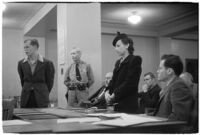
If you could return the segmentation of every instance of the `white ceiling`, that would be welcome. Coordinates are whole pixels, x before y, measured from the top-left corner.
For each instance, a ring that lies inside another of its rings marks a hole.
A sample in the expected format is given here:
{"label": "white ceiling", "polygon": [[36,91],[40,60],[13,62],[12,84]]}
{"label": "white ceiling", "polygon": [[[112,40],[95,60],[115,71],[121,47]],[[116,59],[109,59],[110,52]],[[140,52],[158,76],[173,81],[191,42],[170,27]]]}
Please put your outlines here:
{"label": "white ceiling", "polygon": [[31,19],[44,4],[44,3],[13,3],[6,3],[6,8],[4,12],[3,13],[3,27],[9,28],[13,28],[18,29],[23,28],[26,23]]}
{"label": "white ceiling", "polygon": [[182,3],[173,4],[167,3],[159,4],[147,3],[149,4],[142,3],[144,4],[138,3],[130,4],[132,3],[126,4],[108,4],[104,3],[106,4],[102,4],[101,9],[102,7],[102,21],[109,22],[120,23],[124,24],[128,24],[127,18],[130,16],[133,11],[136,11],[138,15],[140,15],[142,19],[142,21],[140,24],[140,25],[151,26],[155,27],[163,25],[172,21],[186,17],[187,17],[196,13],[198,13],[198,4],[194,5],[195,4],[180,4]]}
{"label": "white ceiling", "polygon": [[[160,29],[165,26],[175,22],[183,23],[185,21],[196,21],[198,24],[198,4],[192,3],[111,3],[113,4],[107,3],[101,3],[101,16],[102,24],[111,24],[122,25],[131,28],[138,27],[143,28],[147,28],[147,27],[155,30]],[[10,28],[23,28],[24,26],[27,22],[44,4],[45,3],[6,3],[7,7],[5,11],[3,13],[3,27]],[[138,15],[142,16],[142,20],[140,24],[134,26],[129,23],[128,24],[127,17],[134,11],[136,11]],[[47,29],[56,29],[56,26],[51,25],[47,24],[49,21],[50,23],[49,18],[55,18],[51,20],[55,20],[56,10],[53,11],[48,15],[47,20],[42,20],[43,24],[38,24],[44,27],[44,23],[46,23],[49,28]],[[198,27],[195,27],[195,28],[189,31],[184,31],[186,32],[182,34],[188,33],[193,34],[198,34]],[[39,29],[35,28],[34,30],[35,32]],[[52,24],[56,25],[56,21]]]}

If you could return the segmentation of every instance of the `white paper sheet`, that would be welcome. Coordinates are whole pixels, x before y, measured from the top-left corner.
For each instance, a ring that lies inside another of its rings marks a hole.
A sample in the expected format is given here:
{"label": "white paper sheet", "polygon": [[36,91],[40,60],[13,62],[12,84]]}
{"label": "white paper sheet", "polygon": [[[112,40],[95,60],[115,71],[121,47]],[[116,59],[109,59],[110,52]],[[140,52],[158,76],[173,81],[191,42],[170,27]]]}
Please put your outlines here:
{"label": "white paper sheet", "polygon": [[3,126],[7,126],[16,125],[24,125],[31,124],[31,122],[29,122],[21,120],[5,120],[7,121],[3,121]]}
{"label": "white paper sheet", "polygon": [[71,118],[63,119],[59,119],[58,118],[57,123],[67,123],[78,122],[82,123],[80,122],[96,122],[101,120],[102,119],[91,117],[86,117],[82,118]]}
{"label": "white paper sheet", "polygon": [[136,115],[134,115],[122,114],[120,118],[113,119],[111,120],[106,120],[92,123],[95,124],[103,125],[118,126],[122,126],[120,127],[128,126],[136,124],[139,124],[149,122],[155,122],[162,121],[164,120],[160,120],[156,118],[151,117],[147,117]]}
{"label": "white paper sheet", "polygon": [[100,117],[114,118],[119,118],[127,114],[123,113],[90,113],[92,114],[87,114],[87,116]]}
{"label": "white paper sheet", "polygon": [[43,113],[51,114],[62,117],[79,117],[83,116],[83,114],[75,112],[76,111],[70,110],[66,110],[55,108],[46,108],[44,109],[40,109],[40,112],[45,112]]}

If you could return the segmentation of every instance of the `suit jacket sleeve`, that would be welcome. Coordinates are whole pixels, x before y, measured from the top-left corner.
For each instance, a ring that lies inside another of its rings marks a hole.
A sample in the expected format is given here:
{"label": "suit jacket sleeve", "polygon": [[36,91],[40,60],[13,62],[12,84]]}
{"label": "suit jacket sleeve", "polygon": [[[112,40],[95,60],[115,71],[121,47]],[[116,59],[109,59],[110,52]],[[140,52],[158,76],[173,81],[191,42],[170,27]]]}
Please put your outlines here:
{"label": "suit jacket sleeve", "polygon": [[126,96],[129,94],[131,93],[129,92],[133,90],[130,88],[138,87],[138,85],[141,73],[141,65],[142,61],[141,57],[137,56],[135,56],[135,57],[130,63],[128,67],[128,73],[126,77],[124,82],[117,88],[114,91],[115,96],[115,100],[117,101]]}
{"label": "suit jacket sleeve", "polygon": [[104,90],[105,86],[102,86],[102,87],[98,89],[95,93],[88,98],[88,100],[92,100],[92,99],[97,97],[102,90],[103,88]]}
{"label": "suit jacket sleeve", "polygon": [[168,118],[174,120],[188,120],[189,116],[191,112],[191,108],[193,103],[193,100],[188,87],[183,84],[184,83],[180,83],[178,84],[173,88],[170,96],[171,98],[172,108],[172,112],[169,116]]}
{"label": "suit jacket sleeve", "polygon": [[90,65],[88,63],[87,68],[87,74],[88,80],[87,87],[90,87],[94,82],[94,78],[92,69]]}
{"label": "suit jacket sleeve", "polygon": [[55,71],[53,63],[50,61],[48,61],[46,69],[46,82],[49,92],[50,92],[53,86],[54,81],[54,77]]}
{"label": "suit jacket sleeve", "polygon": [[143,98],[143,96],[146,94],[143,92],[139,92],[138,95],[138,97]]}
{"label": "suit jacket sleeve", "polygon": [[65,73],[64,82],[64,83],[68,88],[70,84],[69,72],[71,67],[72,66],[68,67]]}
{"label": "suit jacket sleeve", "polygon": [[21,65],[20,61],[19,63],[18,61],[18,71],[21,83],[22,88],[24,83],[23,78],[24,76],[23,71]]}
{"label": "suit jacket sleeve", "polygon": [[157,87],[152,94],[153,95],[151,98],[148,92],[143,94],[142,95],[141,97],[144,102],[145,102],[145,106],[148,107],[156,107],[157,104],[159,100],[159,91],[160,91],[159,87]]}

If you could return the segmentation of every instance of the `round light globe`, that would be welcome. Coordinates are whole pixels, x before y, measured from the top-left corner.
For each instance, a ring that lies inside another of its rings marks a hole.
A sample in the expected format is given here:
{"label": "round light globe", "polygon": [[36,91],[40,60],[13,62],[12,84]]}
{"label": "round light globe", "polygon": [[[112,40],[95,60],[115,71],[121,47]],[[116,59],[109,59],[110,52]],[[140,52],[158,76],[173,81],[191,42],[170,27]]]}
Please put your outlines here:
{"label": "round light globe", "polygon": [[141,21],[141,17],[137,15],[133,15],[129,17],[128,16],[128,21],[133,24],[137,24]]}

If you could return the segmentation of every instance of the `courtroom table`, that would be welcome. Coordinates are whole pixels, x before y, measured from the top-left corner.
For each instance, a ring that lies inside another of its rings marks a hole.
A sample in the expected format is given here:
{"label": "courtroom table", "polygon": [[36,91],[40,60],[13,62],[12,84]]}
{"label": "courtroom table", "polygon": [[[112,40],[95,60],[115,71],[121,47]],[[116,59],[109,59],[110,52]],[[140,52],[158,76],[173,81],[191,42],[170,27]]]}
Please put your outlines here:
{"label": "courtroom table", "polygon": [[[15,115],[20,118],[30,122],[33,124],[25,125],[19,125],[3,126],[3,128],[4,132],[9,133],[13,133],[11,132],[18,133],[184,133],[182,129],[186,126],[186,122],[180,121],[167,121],[151,122],[133,125],[125,127],[111,126],[99,125],[95,125],[91,123],[82,123],[78,122],[64,123],[58,123],[58,119],[63,119],[63,114],[60,118],[58,115],[47,114],[43,112],[38,109],[27,109],[23,110],[14,110]],[[69,112],[72,111],[76,113],[80,113],[80,116],[84,115],[84,112],[88,112],[83,109],[72,109],[68,109]],[[47,115],[52,116],[52,118],[48,117],[50,118],[41,119],[41,117]],[[28,112],[30,115],[30,119],[28,119]],[[34,113],[36,117],[33,118]],[[72,117],[77,116],[79,115],[75,115]],[[66,110],[60,110],[62,111],[60,112],[64,111]],[[68,119],[68,114],[67,117]]]}
{"label": "courtroom table", "polygon": [[38,124],[32,123],[33,124],[23,125],[15,125],[3,126],[3,132],[6,133],[51,133],[52,131],[52,129],[47,126],[46,126],[42,124]]}

